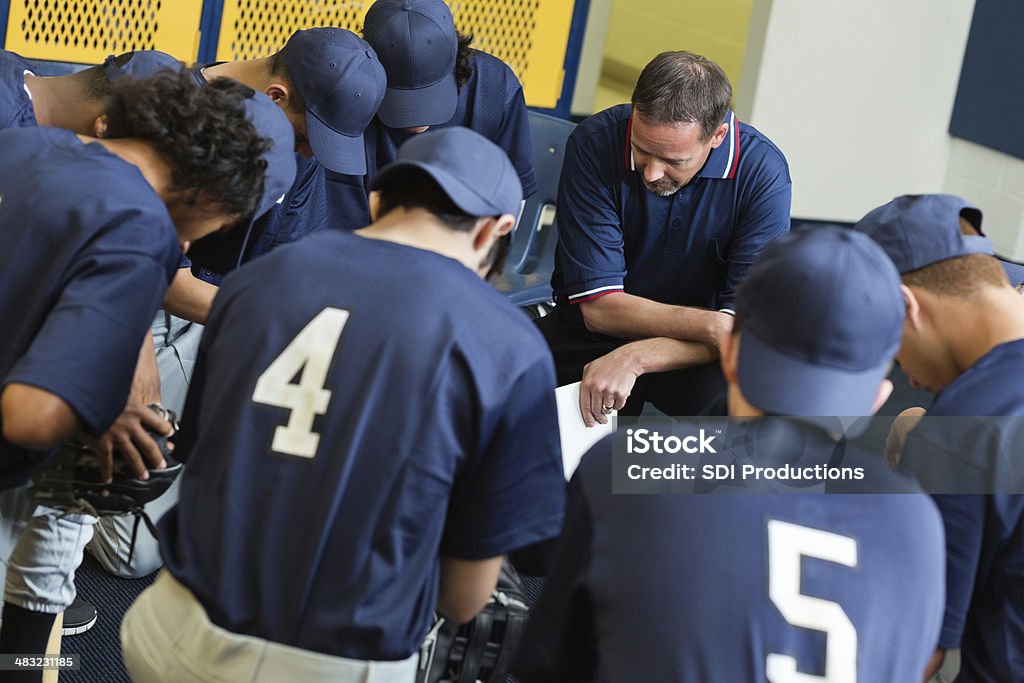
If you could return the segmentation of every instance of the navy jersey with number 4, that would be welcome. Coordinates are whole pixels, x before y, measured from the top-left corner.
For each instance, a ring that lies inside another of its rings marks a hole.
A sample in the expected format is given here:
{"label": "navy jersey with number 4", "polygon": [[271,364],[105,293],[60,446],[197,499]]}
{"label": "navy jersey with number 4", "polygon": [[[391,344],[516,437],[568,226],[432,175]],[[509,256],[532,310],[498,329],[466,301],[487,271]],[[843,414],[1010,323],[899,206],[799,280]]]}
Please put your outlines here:
{"label": "navy jersey with number 4", "polygon": [[487,559],[554,536],[560,529],[565,498],[550,354],[530,321],[465,266],[435,253],[339,231],[325,231],[276,250],[227,276],[215,301],[200,351],[176,452],[187,461],[178,507],[161,521],[161,550],[170,572],[196,596],[214,623],[230,631],[318,652],[359,659],[399,660],[419,650],[439,594],[439,554],[464,559]]}
{"label": "navy jersey with number 4", "polygon": [[827,680],[836,683],[919,682],[938,638],[943,602],[943,544],[940,518],[928,495],[805,494],[683,495],[612,495],[612,441],[606,438],[585,456],[571,483],[565,529],[540,601],[533,611],[516,664],[515,676],[525,683],[540,681],[635,681],[723,683]]}
{"label": "navy jersey with number 4", "polygon": [[[172,277],[181,254],[176,232],[164,205],[137,168],[112,154],[99,144],[83,144],[73,132],[53,128],[26,128],[0,132],[0,331],[0,377],[4,386],[15,381],[48,390],[70,404],[89,432],[102,435],[125,406],[140,344]],[[46,455],[17,448],[0,438],[0,489],[15,485],[26,479]]]}

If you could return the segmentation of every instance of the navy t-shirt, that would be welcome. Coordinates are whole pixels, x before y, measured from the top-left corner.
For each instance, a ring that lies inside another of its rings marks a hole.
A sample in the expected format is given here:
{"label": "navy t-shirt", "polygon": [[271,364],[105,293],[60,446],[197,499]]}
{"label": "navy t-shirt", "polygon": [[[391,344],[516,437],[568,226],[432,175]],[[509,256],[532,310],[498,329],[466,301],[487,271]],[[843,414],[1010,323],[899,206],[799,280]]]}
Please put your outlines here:
{"label": "navy t-shirt", "polygon": [[[5,336],[0,348],[0,374],[4,386],[15,381],[45,389],[68,402],[91,434],[102,435],[125,406],[141,342],[173,276],[181,253],[177,236],[165,206],[136,167],[111,154],[99,144],[83,144],[73,132],[51,128],[30,128],[0,132],[0,328]],[[16,448],[0,438],[0,489],[19,484],[48,454]]]}
{"label": "navy t-shirt", "polygon": [[[472,74],[460,89],[456,111],[451,120],[432,129],[461,126],[474,130],[504,149],[515,167],[523,188],[523,195],[526,199],[536,191],[536,181],[528,114],[521,84],[508,65],[490,54],[471,49]],[[399,129],[392,129],[384,125],[375,117],[364,136],[368,150],[368,165],[367,181],[371,180],[377,171],[396,159],[399,147],[415,134]]]}
{"label": "navy t-shirt", "polygon": [[489,558],[553,537],[560,530],[565,494],[555,405],[553,364],[543,340],[526,317],[463,265],[431,252],[333,230],[310,236],[249,263],[224,279],[205,331],[175,453],[189,464],[181,482],[180,505],[161,521],[161,550],[170,572],[196,595],[214,623],[231,631],[318,652],[361,659],[405,659],[420,647],[435,607],[439,582],[439,553],[465,559]]}
{"label": "navy t-shirt", "polygon": [[555,300],[570,317],[581,321],[579,309],[569,307],[617,290],[668,304],[718,309],[732,307],[736,291],[759,252],[772,239],[790,228],[791,181],[786,159],[770,140],[755,129],[739,122],[731,111],[727,118],[729,129],[725,142],[711,152],[704,166],[691,182],[669,197],[660,197],[644,188],[642,174],[631,169],[629,138],[630,105],[620,105],[592,116],[579,125],[568,139],[558,195],[558,245],[552,283]]}
{"label": "navy t-shirt", "polygon": [[[223,269],[224,263],[247,262],[283,244],[293,242],[308,234],[329,228],[350,231],[369,225],[368,185],[378,169],[396,159],[398,146],[413,135],[404,131],[386,128],[375,117],[364,134],[367,171],[366,176],[353,176],[328,171],[313,159],[299,159],[296,181],[284,200],[253,224],[243,250],[237,240],[217,238],[206,243],[225,253],[209,259],[218,263],[218,269],[196,264],[192,270],[196,276],[216,284],[222,279],[214,271]],[[526,198],[536,190],[536,183],[528,116],[521,85],[509,67],[502,61],[486,53],[472,50],[472,75],[460,90],[456,112],[450,121],[434,128],[464,126],[479,132],[506,151],[518,173]]]}
{"label": "navy t-shirt", "polygon": [[[943,545],[941,521],[928,495],[876,495],[870,494],[612,495],[612,446],[608,437],[586,455],[571,482],[566,522],[541,599],[531,615],[514,671],[520,681],[698,681],[708,683],[767,680],[767,663],[818,677],[826,674],[825,656],[834,660],[833,681],[919,681],[938,637],[943,605]],[[920,490],[891,471],[889,475],[908,492]]]}
{"label": "navy t-shirt", "polygon": [[[943,518],[947,540],[947,604],[940,645],[943,649],[961,648],[961,680],[992,682],[1024,681],[1024,593],[1021,589],[1020,567],[1024,566],[1024,495],[934,495]],[[949,477],[959,482],[978,482],[977,490],[1005,490],[1006,478],[1020,471],[1019,456],[1024,437],[1024,385],[1018,379],[1024,376],[1024,339],[996,346],[937,394],[927,416],[907,437],[900,468],[919,477],[926,489],[941,490]],[[953,416],[1007,416],[1005,420],[941,420]],[[945,469],[938,471],[934,464],[940,456]]]}
{"label": "navy t-shirt", "polygon": [[37,125],[31,99],[25,87],[25,72],[33,73],[31,65],[17,54],[6,50],[0,50],[0,130],[14,128],[33,127]]}

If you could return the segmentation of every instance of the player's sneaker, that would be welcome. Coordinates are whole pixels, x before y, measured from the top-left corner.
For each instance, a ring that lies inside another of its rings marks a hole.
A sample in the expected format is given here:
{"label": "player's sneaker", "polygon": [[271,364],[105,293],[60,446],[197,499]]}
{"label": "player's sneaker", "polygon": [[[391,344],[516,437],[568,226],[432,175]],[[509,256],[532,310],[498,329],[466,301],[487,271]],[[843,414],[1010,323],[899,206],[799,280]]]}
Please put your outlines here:
{"label": "player's sneaker", "polygon": [[80,598],[76,598],[70,607],[65,610],[63,619],[62,634],[65,637],[83,633],[91,629],[96,622],[98,616],[97,609],[91,604],[85,601]]}

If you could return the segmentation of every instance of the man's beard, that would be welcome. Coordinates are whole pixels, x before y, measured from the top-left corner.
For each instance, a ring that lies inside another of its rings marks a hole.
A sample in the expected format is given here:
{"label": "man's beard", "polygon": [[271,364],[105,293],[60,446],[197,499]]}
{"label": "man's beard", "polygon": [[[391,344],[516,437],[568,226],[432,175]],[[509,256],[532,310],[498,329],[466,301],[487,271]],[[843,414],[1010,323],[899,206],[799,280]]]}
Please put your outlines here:
{"label": "man's beard", "polygon": [[683,186],[663,178],[652,183],[643,179],[643,183],[646,189],[660,197],[667,197],[673,195]]}

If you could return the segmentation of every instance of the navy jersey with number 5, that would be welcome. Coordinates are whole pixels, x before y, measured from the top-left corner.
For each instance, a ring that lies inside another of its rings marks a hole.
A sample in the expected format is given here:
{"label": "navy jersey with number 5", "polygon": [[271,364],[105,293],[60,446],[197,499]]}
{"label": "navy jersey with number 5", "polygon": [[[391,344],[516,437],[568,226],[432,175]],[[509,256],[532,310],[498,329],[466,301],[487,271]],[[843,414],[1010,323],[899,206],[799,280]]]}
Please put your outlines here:
{"label": "navy jersey with number 5", "polygon": [[326,231],[274,251],[228,275],[216,299],[204,337],[176,451],[187,463],[178,506],[161,521],[161,550],[170,572],[195,595],[215,624],[230,631],[322,653],[359,659],[398,660],[418,651],[430,623],[439,587],[439,554],[464,559],[487,559],[554,536],[560,529],[565,498],[550,355],[530,321],[467,268],[438,254],[340,231]]}
{"label": "navy jersey with number 5", "polygon": [[[102,435],[125,406],[140,344],[172,277],[181,254],[176,233],[165,206],[136,167],[115,156],[98,143],[83,144],[73,132],[53,128],[25,128],[0,132],[0,331],[0,377],[4,386],[14,381],[38,387],[55,394],[71,406],[88,431]],[[0,489],[23,482],[46,455],[13,447],[0,437]]]}
{"label": "navy jersey with number 5", "polygon": [[799,495],[612,495],[612,440],[606,439],[585,456],[571,483],[565,529],[539,603],[533,611],[514,670],[523,683],[539,681],[635,681],[723,683],[827,680],[836,683],[919,682],[937,641],[942,618],[944,567],[942,524],[928,495]]}

